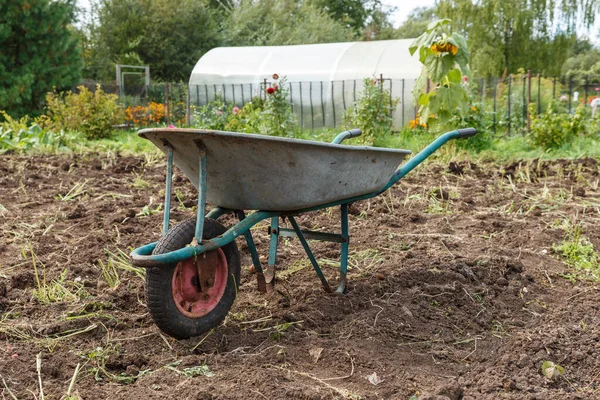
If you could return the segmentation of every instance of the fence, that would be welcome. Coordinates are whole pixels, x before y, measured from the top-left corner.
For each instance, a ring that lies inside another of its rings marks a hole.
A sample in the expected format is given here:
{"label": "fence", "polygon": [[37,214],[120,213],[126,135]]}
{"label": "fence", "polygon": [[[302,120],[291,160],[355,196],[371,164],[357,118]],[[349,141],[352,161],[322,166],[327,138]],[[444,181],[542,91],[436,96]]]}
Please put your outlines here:
{"label": "fence", "polygon": [[[528,104],[535,103],[539,114],[554,100],[562,104],[561,111],[571,113],[581,104],[588,106],[592,99],[600,96],[600,76],[591,77],[581,80],[547,77],[528,73],[497,78],[475,79],[469,82],[472,92],[494,132],[511,134],[527,130],[529,117]],[[125,107],[143,107],[150,113],[149,103],[163,104],[164,117],[167,122],[182,125],[194,124],[194,110],[218,99],[241,107],[253,98],[264,95],[266,81],[258,84],[212,84],[194,85],[166,83],[152,83],[148,85],[129,85],[124,88],[120,101]],[[290,104],[303,130],[339,127],[343,124],[343,115],[358,101],[364,86],[364,80],[339,81],[288,82]],[[379,80],[381,88],[390,92],[390,106],[393,98],[399,100],[397,106],[390,111],[395,129],[400,129],[416,116],[417,109],[411,92],[415,83],[415,79],[387,79],[381,76]],[[117,93],[121,92],[114,83],[102,84],[104,92]],[[85,86],[93,89],[96,83],[87,80]]]}

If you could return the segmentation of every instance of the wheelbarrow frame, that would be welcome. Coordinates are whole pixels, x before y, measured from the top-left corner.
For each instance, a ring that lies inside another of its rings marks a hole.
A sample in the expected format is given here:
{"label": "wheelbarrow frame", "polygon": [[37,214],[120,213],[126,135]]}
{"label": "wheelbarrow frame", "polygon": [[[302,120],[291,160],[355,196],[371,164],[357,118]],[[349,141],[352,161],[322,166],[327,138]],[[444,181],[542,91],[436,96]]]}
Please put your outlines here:
{"label": "wheelbarrow frame", "polygon": [[[216,207],[205,214],[206,203],[207,175],[207,164],[206,149],[200,140],[195,142],[198,148],[199,162],[198,193],[195,238],[194,243],[181,249],[162,254],[152,254],[158,242],[151,243],[137,248],[131,252],[130,257],[133,265],[146,268],[158,268],[168,266],[222,247],[232,242],[239,236],[244,235],[259,282],[259,289],[265,290],[265,274],[250,229],[263,220],[270,218],[272,223],[269,229],[270,241],[266,283],[272,282],[276,262],[279,236],[290,237],[298,237],[324,289],[330,293],[330,286],[309,246],[307,239],[341,243],[340,270],[340,279],[336,292],[342,293],[346,291],[349,245],[348,207],[350,203],[372,198],[386,191],[446,143],[454,139],[473,136],[478,132],[473,128],[466,128],[444,133],[396,170],[385,186],[380,190],[307,208],[289,211],[256,211],[246,216],[245,211]],[[341,234],[301,230],[294,217],[301,214],[337,206],[341,206]],[[227,213],[234,213],[240,221],[221,235],[209,240],[202,240],[205,218],[217,219]],[[163,235],[167,233],[169,228],[173,167],[173,146],[166,140],[162,140],[167,149],[167,163],[166,188],[164,204]],[[356,129],[340,133],[331,143],[340,144],[343,140],[361,135],[361,131]],[[279,227],[279,220],[283,216],[290,221],[293,229]]]}

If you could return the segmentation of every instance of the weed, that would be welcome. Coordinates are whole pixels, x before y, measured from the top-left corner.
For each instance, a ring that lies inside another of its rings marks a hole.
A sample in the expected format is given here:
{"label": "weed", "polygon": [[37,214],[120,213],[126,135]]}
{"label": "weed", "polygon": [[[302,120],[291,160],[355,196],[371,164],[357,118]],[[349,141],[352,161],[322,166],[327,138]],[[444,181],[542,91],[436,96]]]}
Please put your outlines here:
{"label": "weed", "polygon": [[116,287],[120,282],[119,271],[131,272],[141,279],[145,279],[145,269],[132,266],[129,260],[129,256],[122,250],[118,248],[114,252],[106,248],[105,251],[109,257],[105,265],[102,261],[100,264],[102,269],[102,276],[110,287]]}
{"label": "weed", "polygon": [[112,357],[118,357],[121,353],[121,348],[119,344],[112,344],[110,343],[103,347],[98,347],[90,352],[81,354],[81,357],[87,360],[92,365],[87,371],[93,374],[96,381],[103,381],[107,379],[110,381],[125,384],[129,384],[134,383],[137,379],[146,374],[152,371],[149,369],[140,371],[135,375],[130,375],[125,373],[115,374],[107,370],[106,365],[107,361]]}
{"label": "weed", "polygon": [[[43,268],[40,276],[37,265],[39,261],[36,256],[31,245],[29,249],[36,282],[36,287],[32,292],[33,297],[41,303],[46,305],[57,302],[72,302],[77,301],[82,298],[89,297],[89,293],[86,291],[81,283],[72,281],[67,282],[66,277],[68,273],[66,268],[57,279],[53,279],[50,283],[47,282],[45,265],[40,262]],[[27,258],[25,247],[22,251],[23,258]]]}
{"label": "weed", "polygon": [[258,332],[269,331],[269,335],[271,339],[276,340],[280,340],[284,336],[286,331],[291,327],[295,325],[300,325],[305,321],[294,321],[280,324],[273,326],[260,329],[253,329],[254,332]]}
{"label": "weed", "polygon": [[102,272],[102,277],[107,284],[111,288],[115,288],[120,285],[120,280],[117,269],[114,263],[107,262],[106,264],[100,260],[99,262]]}
{"label": "weed", "polygon": [[78,181],[66,194],[62,195],[61,194],[57,195],[57,199],[61,200],[62,201],[71,201],[80,196],[86,193],[86,190],[84,189],[85,185],[90,181],[88,180],[83,181],[85,182]]}
{"label": "weed", "polygon": [[450,207],[450,202],[438,199],[433,193],[429,198],[428,206],[427,207],[426,212],[430,214],[438,214],[445,215],[452,214]]}
{"label": "weed", "polygon": [[136,173],[133,174],[135,174],[135,178],[133,183],[132,186],[137,189],[145,189],[150,187],[150,183],[148,181],[144,180],[140,174]]}
{"label": "weed", "polygon": [[145,205],[136,216],[141,217],[146,217],[151,216],[162,211],[162,204],[160,204],[154,208],[151,208],[151,204],[149,205]]}
{"label": "weed", "polygon": [[561,244],[553,246],[553,250],[560,256],[564,263],[575,268],[576,277],[582,277],[596,281],[600,281],[600,257],[591,242],[583,236],[583,229],[581,224],[569,226],[566,232],[565,239]]}
{"label": "weed", "polygon": [[200,365],[191,367],[188,367],[181,369],[176,368],[180,365],[182,361],[178,360],[169,364],[167,364],[164,368],[175,372],[180,375],[190,378],[198,376],[212,377],[215,376],[214,372],[210,370],[210,368],[205,364]]}

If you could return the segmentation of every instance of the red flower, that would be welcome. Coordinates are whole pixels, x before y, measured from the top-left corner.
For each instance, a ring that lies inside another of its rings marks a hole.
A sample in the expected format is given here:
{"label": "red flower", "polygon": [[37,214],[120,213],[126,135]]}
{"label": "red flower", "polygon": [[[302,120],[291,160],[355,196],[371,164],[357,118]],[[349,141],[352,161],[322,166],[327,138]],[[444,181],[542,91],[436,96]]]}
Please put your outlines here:
{"label": "red flower", "polygon": [[279,79],[279,75],[275,73],[276,74],[273,74],[272,78],[275,80]]}
{"label": "red flower", "polygon": [[463,76],[463,82],[467,82],[468,78],[467,76]]}
{"label": "red flower", "polygon": [[274,89],[275,91],[279,90],[278,86],[276,85],[275,84]]}
{"label": "red flower", "polygon": [[276,89],[272,87],[268,87],[270,88],[266,88],[268,89],[266,90],[268,94],[272,94],[274,93]]}

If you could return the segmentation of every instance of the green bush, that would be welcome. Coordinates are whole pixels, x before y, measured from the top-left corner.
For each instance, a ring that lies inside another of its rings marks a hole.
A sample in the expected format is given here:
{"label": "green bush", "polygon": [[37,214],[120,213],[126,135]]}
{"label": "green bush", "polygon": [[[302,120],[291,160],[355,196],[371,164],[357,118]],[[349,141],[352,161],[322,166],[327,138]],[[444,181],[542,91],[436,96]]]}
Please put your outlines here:
{"label": "green bush", "polygon": [[102,139],[110,136],[114,126],[123,122],[125,118],[124,112],[117,102],[118,96],[103,92],[99,84],[93,93],[83,86],[78,87],[79,93],[68,92],[64,93],[51,92],[46,96],[47,106],[46,113],[40,118],[40,122],[43,127],[56,132],[61,131],[80,131],[89,139]]}
{"label": "green bush", "polygon": [[362,134],[358,141],[365,144],[372,145],[375,140],[381,139],[390,132],[392,125],[392,118],[390,110],[394,109],[398,103],[398,99],[392,100],[390,105],[390,91],[382,88],[382,82],[370,78],[364,79],[364,89],[360,97],[353,108],[348,109],[344,116],[344,124],[347,129],[358,128],[362,130]]}
{"label": "green bush", "polygon": [[532,144],[547,149],[554,149],[562,146],[578,136],[586,133],[586,120],[585,115],[586,111],[584,107],[580,106],[573,115],[561,113],[558,112],[558,104],[552,101],[545,112],[538,115],[536,113],[536,105],[532,103],[528,106],[531,116],[531,130],[528,137]]}

